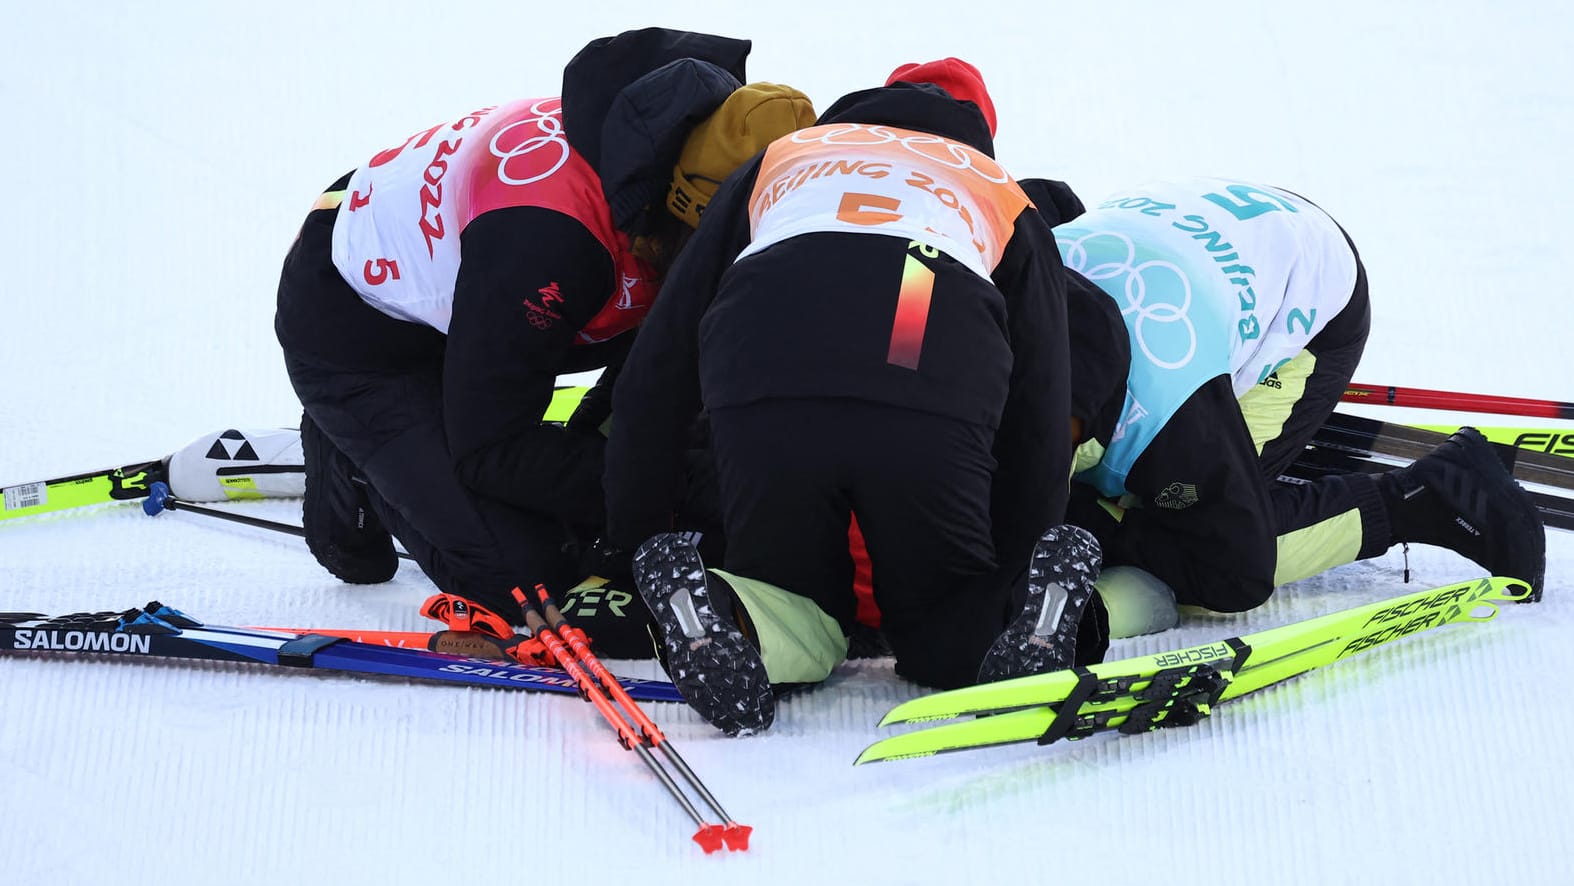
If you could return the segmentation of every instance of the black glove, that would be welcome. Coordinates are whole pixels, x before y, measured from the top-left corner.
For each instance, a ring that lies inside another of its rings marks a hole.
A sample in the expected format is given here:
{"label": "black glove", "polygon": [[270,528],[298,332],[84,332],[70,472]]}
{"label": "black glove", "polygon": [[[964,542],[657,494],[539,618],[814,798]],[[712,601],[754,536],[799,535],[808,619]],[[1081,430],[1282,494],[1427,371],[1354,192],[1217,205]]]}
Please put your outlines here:
{"label": "black glove", "polygon": [[1074,666],[1084,667],[1103,662],[1108,651],[1110,642],[1109,618],[1107,608],[1096,590],[1092,595],[1084,611],[1082,619],[1078,626],[1078,633],[1074,650]]}
{"label": "black glove", "polygon": [[[620,362],[607,366],[590,389],[585,394],[566,424],[569,430],[606,436],[612,413],[612,394],[621,366]],[[632,340],[633,335],[625,335],[620,338]],[[621,347],[629,346],[626,341]]]}
{"label": "black glove", "polygon": [[1078,526],[1091,532],[1099,542],[1104,566],[1119,565],[1122,561],[1114,554],[1122,549],[1122,523],[1110,509],[1108,500],[1094,487],[1086,483],[1075,481],[1071,483],[1065,522]]}

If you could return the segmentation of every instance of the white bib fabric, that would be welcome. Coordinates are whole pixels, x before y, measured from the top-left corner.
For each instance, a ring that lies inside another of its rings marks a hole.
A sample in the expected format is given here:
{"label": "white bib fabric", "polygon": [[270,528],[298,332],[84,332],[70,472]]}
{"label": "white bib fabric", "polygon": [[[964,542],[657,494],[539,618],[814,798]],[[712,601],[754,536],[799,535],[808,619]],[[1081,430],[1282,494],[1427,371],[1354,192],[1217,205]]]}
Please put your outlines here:
{"label": "white bib fabric", "polygon": [[[1316,205],[1279,189],[1219,178],[1194,178],[1145,184],[1100,202],[1086,214],[1055,230],[1067,266],[1083,273],[1115,297],[1129,323],[1134,312],[1148,318],[1147,329],[1159,324],[1186,327],[1188,314],[1220,317],[1229,334],[1228,368],[1238,397],[1296,354],[1350,301],[1356,277],[1355,257],[1338,225]],[[1202,311],[1142,300],[1173,284],[1184,297],[1207,306]],[[1087,268],[1088,246],[1101,239],[1126,257]],[[1142,356],[1143,336],[1135,335],[1133,360]],[[1164,366],[1169,357],[1149,356]]]}
{"label": "white bib fabric", "polygon": [[1197,178],[1146,184],[1103,201],[1082,216],[1053,229],[1065,266],[1089,279],[1113,299],[1121,311],[1131,345],[1131,364],[1121,417],[1099,464],[1077,476],[1111,496],[1125,493],[1125,479],[1140,456],[1179,407],[1208,380],[1227,373],[1238,398],[1300,352],[1347,305],[1353,293],[1357,271],[1354,253],[1333,219],[1306,200],[1277,189],[1224,179]]}
{"label": "white bib fabric", "polygon": [[343,277],[365,301],[389,316],[430,326],[446,334],[451,317],[454,287],[460,262],[459,234],[468,222],[489,209],[531,202],[514,193],[547,181],[566,167],[585,165],[571,150],[563,133],[559,98],[536,98],[480,109],[454,122],[441,124],[412,135],[404,144],[378,154],[353,173],[337,215],[333,238],[333,263]]}

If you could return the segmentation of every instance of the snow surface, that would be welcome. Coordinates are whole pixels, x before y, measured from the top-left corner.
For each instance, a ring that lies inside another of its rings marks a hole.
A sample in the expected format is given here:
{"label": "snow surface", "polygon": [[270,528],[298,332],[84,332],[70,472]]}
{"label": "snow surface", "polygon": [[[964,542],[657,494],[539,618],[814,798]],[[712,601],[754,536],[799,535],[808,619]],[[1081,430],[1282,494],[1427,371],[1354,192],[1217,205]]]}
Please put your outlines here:
{"label": "snow surface", "polygon": [[[158,4],[8,4],[0,73],[5,140],[0,483],[15,483],[163,455],[212,429],[293,425],[298,413],[270,327],[279,261],[316,192],[374,151],[476,104],[557,92],[562,64],[589,38],[656,23],[754,38],[753,76],[798,85],[822,107],[905,62],[957,54],[982,67],[1000,112],[1000,158],[1018,174],[1065,178],[1091,199],[1153,175],[1221,174],[1282,184],[1319,201],[1352,233],[1370,270],[1376,322],[1358,381],[1569,399],[1567,258],[1574,188],[1565,160],[1574,131],[1574,11],[1565,3],[1085,3],[719,4],[383,2],[233,4],[175,0]],[[0,657],[0,883],[552,882],[901,883],[1569,883],[1574,538],[1551,532],[1546,602],[1396,643],[1223,708],[1200,727],[1133,738],[1005,749],[852,769],[882,710],[917,693],[880,662],[843,667],[823,689],[787,702],[768,736],[726,741],[678,705],[653,709],[657,720],[734,816],[757,827],[751,853],[707,857],[686,840],[692,825],[589,707],[569,698],[181,663]],[[0,608],[58,612],[122,608],[158,598],[213,622],[412,628],[430,584],[412,567],[384,587],[350,588],[322,572],[298,541],[188,514],[149,518],[126,505],[0,525]],[[1407,588],[1397,552],[1287,587],[1262,609],[1115,646],[1118,656],[1252,631],[1481,572],[1447,551],[1414,548]],[[233,506],[272,519],[298,518],[294,502]]]}

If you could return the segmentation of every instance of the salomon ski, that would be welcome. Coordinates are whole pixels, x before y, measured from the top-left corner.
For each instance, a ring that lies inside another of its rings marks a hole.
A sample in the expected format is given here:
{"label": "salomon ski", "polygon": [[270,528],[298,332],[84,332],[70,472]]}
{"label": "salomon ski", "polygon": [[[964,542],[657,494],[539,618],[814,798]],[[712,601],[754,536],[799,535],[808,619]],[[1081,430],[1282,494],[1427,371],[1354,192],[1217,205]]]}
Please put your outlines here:
{"label": "salomon ski", "polygon": [[[119,612],[82,613],[52,617],[36,613],[0,613],[0,651],[107,654],[249,663],[522,690],[535,690],[577,695],[581,692],[574,679],[561,670],[352,641],[341,637],[207,625],[162,604],[150,603],[147,607]],[[640,701],[683,701],[673,686],[663,681],[619,677],[630,696]]]}

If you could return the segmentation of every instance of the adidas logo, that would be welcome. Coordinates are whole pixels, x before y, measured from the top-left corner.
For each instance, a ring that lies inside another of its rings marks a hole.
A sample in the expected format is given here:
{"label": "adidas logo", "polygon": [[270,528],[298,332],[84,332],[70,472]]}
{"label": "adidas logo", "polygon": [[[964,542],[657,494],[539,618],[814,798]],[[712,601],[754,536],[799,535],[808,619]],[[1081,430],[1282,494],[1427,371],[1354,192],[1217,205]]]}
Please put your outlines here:
{"label": "adidas logo", "polygon": [[206,459],[236,461],[260,461],[259,457],[249,442],[239,430],[230,429],[220,434],[206,454]]}

